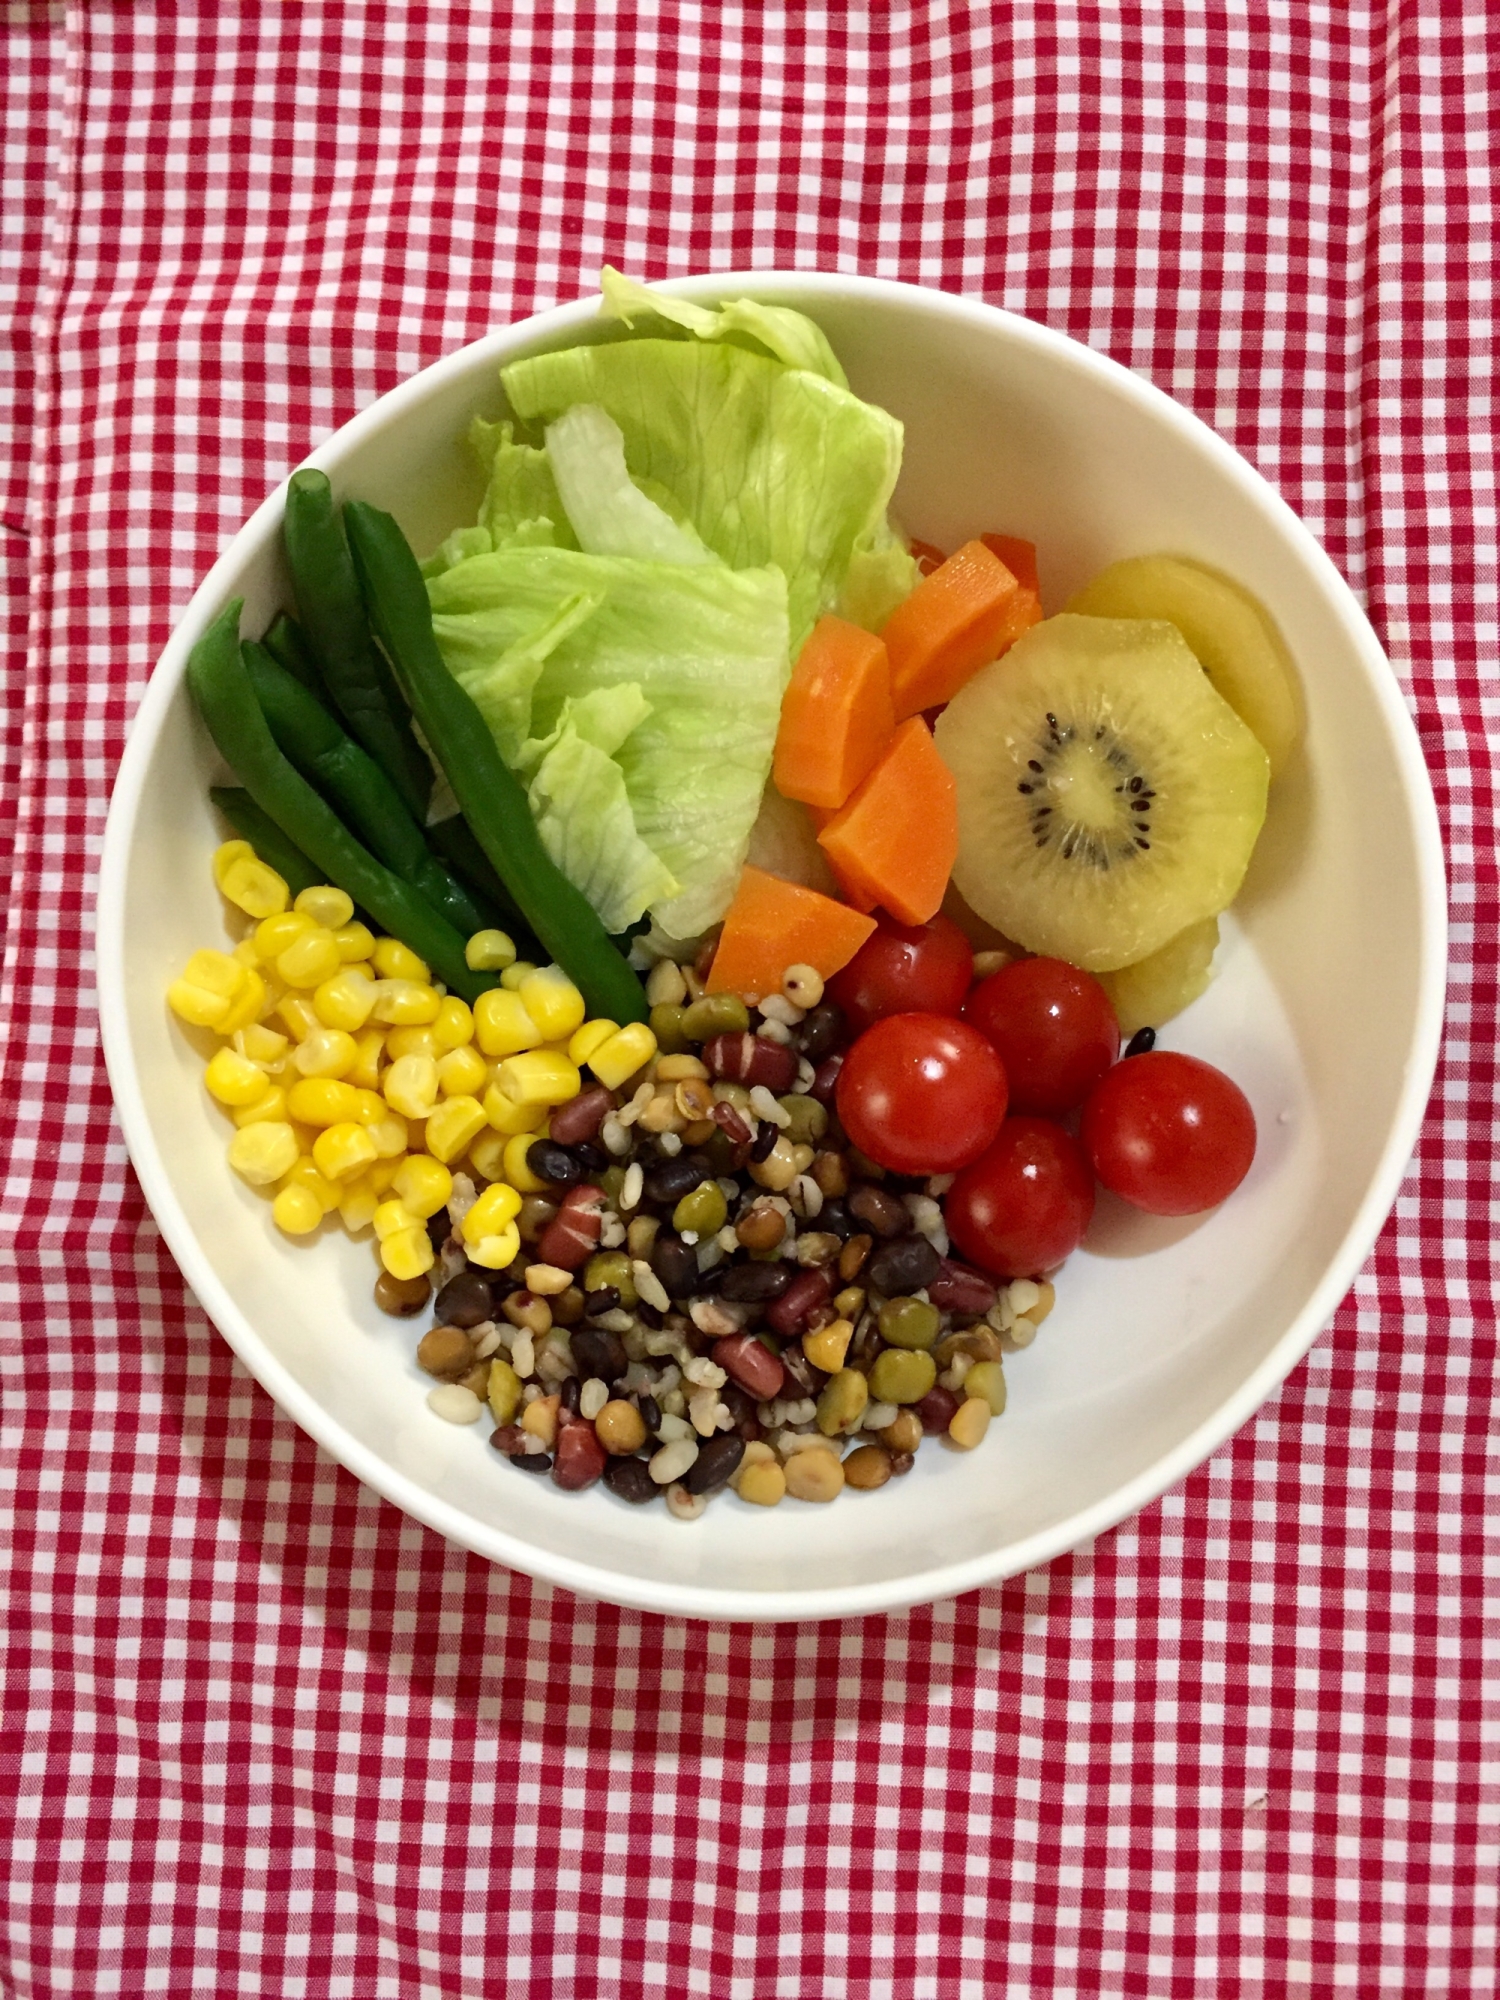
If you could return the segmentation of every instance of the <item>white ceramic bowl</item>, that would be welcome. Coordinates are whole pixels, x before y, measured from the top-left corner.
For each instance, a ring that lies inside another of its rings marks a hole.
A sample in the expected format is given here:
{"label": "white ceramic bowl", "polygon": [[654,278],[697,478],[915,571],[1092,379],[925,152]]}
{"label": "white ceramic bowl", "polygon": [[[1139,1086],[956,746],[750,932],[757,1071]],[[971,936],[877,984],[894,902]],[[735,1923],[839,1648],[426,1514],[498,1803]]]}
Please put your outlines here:
{"label": "white ceramic bowl", "polygon": [[[373,1307],[371,1249],[336,1234],[292,1244],[225,1164],[226,1125],[201,1088],[202,1057],[166,1010],[163,989],[193,948],[226,935],[207,860],[219,837],[206,794],[219,766],[183,686],[187,652],[228,598],[242,594],[250,633],[289,600],[278,537],[285,489],[277,489],[234,539],[190,603],[151,680],[122,763],[104,844],[98,938],[106,1056],[131,1155],[164,1235],[207,1312],[278,1403],[354,1474],[459,1544],[586,1594],[668,1613],[767,1620],[859,1614],[937,1598],[1022,1571],[1117,1523],[1185,1475],[1251,1415],[1304,1353],[1353,1280],[1394,1198],[1427,1098],[1439,1035],[1445,968],[1442,854],[1427,774],[1393,674],[1353,597],[1310,535],[1255,472],[1199,421],[1133,374],[1068,339],[983,304],[891,283],[801,273],[682,281],[672,289],[701,300],[753,292],[817,316],[860,392],[905,420],[907,450],[896,510],[909,530],[947,547],[985,528],[1021,533],[1038,543],[1049,609],[1108,560],[1163,548],[1203,559],[1240,579],[1270,607],[1302,668],[1309,720],[1307,759],[1283,781],[1209,993],[1164,1038],[1223,1065],[1244,1084],[1257,1110],[1262,1143],[1249,1180],[1223,1209],[1191,1223],[1155,1223],[1106,1206],[1036,1344],[1008,1362],[1009,1411],[972,1455],[929,1448],[906,1479],[821,1509],[789,1502],[771,1513],[723,1496],[697,1525],[519,1477],[487,1448],[488,1424],[455,1429],[427,1412],[412,1329]],[[480,490],[463,441],[470,415],[502,410],[497,368],[512,357],[589,338],[596,308],[586,300],[501,331],[436,364],[375,403],[314,454],[340,491],[393,509],[421,553],[474,513]]]}

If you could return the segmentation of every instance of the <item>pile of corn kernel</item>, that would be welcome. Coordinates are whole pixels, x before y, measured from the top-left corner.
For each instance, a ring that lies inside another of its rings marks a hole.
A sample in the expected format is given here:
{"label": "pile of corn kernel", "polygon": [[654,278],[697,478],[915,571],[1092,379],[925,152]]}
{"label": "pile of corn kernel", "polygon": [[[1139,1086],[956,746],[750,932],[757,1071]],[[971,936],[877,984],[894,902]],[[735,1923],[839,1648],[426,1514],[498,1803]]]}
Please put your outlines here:
{"label": "pile of corn kernel", "polygon": [[168,1003],[185,1023],[217,1032],[222,1044],[206,1065],[205,1087],[238,1128],[227,1149],[230,1166],[247,1184],[270,1195],[273,1221],[289,1236],[307,1236],[335,1212],[351,1235],[373,1226],[381,1265],[398,1282],[424,1277],[436,1260],[426,1221],[450,1202],[454,1170],[467,1162],[486,1187],[463,1216],[461,1235],[470,1261],[498,1271],[518,1256],[521,1197],[543,1186],[526,1168],[526,1149],[546,1129],[550,1112],[579,1093],[585,1066],[606,1087],[617,1089],[656,1055],[656,1038],[645,1024],[588,1020],[582,995],[562,968],[518,961],[512,940],[493,929],[468,940],[467,964],[500,978],[472,1007],[431,980],[428,967],[406,946],[355,921],[351,898],[336,886],[313,886],[298,894],[242,840],[231,840],[213,855],[214,878],[225,899],[253,924],[231,951],[199,949],[167,991]]}

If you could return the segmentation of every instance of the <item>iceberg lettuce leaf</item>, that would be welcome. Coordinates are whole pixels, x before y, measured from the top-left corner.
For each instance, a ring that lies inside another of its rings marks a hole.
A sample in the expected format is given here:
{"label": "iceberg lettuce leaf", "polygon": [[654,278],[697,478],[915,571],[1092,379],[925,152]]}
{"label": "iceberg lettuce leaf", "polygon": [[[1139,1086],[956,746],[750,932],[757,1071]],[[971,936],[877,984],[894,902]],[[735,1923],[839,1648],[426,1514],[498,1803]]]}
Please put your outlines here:
{"label": "iceberg lettuce leaf", "polygon": [[770,306],[751,299],[733,300],[712,309],[657,291],[605,265],[601,275],[602,313],[631,325],[640,314],[651,314],[683,328],[698,339],[722,341],[745,335],[786,366],[818,374],[842,389],[847,389],[847,378],[823,331],[812,319],[790,308]]}
{"label": "iceberg lettuce leaf", "polygon": [[610,416],[595,404],[576,404],[546,426],[546,451],[559,494],[579,547],[587,553],[686,563],[711,563],[717,560],[690,526],[682,525],[630,480],[621,431]]}

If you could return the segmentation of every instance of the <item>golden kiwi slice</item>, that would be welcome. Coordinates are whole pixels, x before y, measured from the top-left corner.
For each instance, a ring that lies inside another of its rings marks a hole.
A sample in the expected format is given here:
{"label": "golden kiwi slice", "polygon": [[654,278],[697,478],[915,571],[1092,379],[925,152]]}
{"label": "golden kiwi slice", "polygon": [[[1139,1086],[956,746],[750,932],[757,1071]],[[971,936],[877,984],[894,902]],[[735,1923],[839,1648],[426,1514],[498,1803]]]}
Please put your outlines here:
{"label": "golden kiwi slice", "polygon": [[1228,905],[1239,888],[1266,811],[1267,754],[1230,706],[1216,693],[1174,625],[1064,615],[1040,623],[963,688],[937,721],[936,744],[956,779],[959,828],[954,884],[979,917],[1032,952],[1058,956],[1095,973],[1134,964]]}
{"label": "golden kiwi slice", "polygon": [[1188,927],[1149,956],[1131,965],[1098,974],[1114,1005],[1122,1035],[1127,1038],[1144,1026],[1158,1027],[1179,1014],[1205,991],[1212,978],[1212,962],[1219,940],[1218,917],[1210,917]]}

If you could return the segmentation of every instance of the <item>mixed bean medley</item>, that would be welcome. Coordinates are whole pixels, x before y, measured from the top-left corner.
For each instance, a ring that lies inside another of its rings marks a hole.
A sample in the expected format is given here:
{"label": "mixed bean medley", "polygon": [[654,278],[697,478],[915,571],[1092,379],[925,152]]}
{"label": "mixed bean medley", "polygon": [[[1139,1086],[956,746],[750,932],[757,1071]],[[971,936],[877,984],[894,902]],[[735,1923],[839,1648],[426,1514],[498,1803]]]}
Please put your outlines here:
{"label": "mixed bean medley", "polygon": [[168,994],[178,1015],[223,1037],[204,1080],[238,1128],[228,1154],[240,1177],[272,1196],[272,1217],[287,1235],[310,1235],[335,1212],[353,1234],[374,1228],[377,1304],[402,1318],[434,1312],[415,1350],[434,1415],[462,1425],[492,1418],[491,1446],[514,1467],[575,1491],[601,1482],[635,1505],[663,1496],[674,1517],[691,1520],[725,1486],[759,1506],[878,1487],[908,1471],[925,1436],[970,1450],[1005,1406],[1004,1354],[1027,1345],[1054,1302],[1046,1281],[995,1279],[950,1255],[941,1202],[951,1177],[898,1177],[850,1144],[833,1101],[851,1029],[810,965],[793,966],[760,1002],[704,991],[700,968],[662,959],[647,977],[650,1024],[586,1020],[583,997],[558,968],[515,963],[509,940],[492,931],[470,940],[470,958],[501,978],[473,1007],[441,989],[407,947],[368,932],[341,891],[318,884],[297,895],[241,841],[215,857],[216,880],[254,923],[232,952],[198,952]]}

